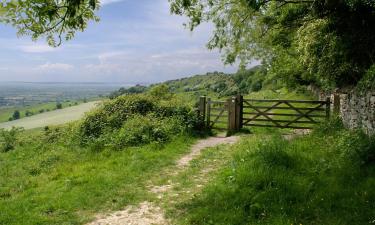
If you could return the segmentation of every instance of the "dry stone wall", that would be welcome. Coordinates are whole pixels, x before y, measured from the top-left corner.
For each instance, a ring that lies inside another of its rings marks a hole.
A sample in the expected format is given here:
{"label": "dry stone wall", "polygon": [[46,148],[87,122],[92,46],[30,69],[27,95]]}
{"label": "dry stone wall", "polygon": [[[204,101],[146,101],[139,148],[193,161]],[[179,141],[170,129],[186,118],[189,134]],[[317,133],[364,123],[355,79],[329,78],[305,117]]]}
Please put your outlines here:
{"label": "dry stone wall", "polygon": [[367,134],[371,135],[375,134],[375,92],[360,93],[354,90],[338,90],[333,93],[319,91],[318,89],[314,88],[310,88],[311,91],[317,95],[318,95],[321,100],[325,100],[329,96],[331,100],[331,107],[334,112],[334,104],[335,98],[339,98],[339,105],[336,106],[342,119],[345,126],[352,129],[360,129],[364,130]]}
{"label": "dry stone wall", "polygon": [[371,93],[361,94],[354,92],[356,91],[351,91],[351,92],[339,94],[340,98],[340,114],[342,118],[344,123],[347,127],[355,129],[356,128],[360,128],[364,130],[368,134],[375,134],[375,93]]}

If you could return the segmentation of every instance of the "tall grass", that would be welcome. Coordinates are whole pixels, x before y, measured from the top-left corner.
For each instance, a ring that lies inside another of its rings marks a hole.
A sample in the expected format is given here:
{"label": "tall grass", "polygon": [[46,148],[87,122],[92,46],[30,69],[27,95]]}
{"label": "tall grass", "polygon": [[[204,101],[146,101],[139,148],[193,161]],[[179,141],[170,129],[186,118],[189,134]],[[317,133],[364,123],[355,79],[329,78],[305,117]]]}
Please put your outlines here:
{"label": "tall grass", "polygon": [[262,132],[244,140],[236,147],[232,162],[222,170],[220,174],[202,193],[191,200],[180,205],[184,210],[179,222],[183,224],[323,224],[331,225],[336,224],[375,224],[375,139],[368,137],[359,131],[349,131],[342,128],[340,122],[334,121],[317,129],[313,134],[290,141],[284,140],[280,134],[273,132],[266,135]]}

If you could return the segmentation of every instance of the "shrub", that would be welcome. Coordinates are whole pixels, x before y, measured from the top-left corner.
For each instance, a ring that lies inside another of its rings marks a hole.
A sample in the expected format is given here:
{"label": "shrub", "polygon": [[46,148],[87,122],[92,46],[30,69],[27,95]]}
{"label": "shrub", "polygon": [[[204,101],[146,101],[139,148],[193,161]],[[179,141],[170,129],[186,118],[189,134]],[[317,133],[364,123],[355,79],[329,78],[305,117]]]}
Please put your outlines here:
{"label": "shrub", "polygon": [[168,86],[164,84],[160,85],[158,85],[153,87],[149,90],[148,94],[154,98],[160,100],[170,100],[173,96],[173,95],[170,91]]}
{"label": "shrub", "polygon": [[20,119],[20,112],[17,110],[15,110],[12,116],[12,119],[15,120]]}
{"label": "shrub", "polygon": [[32,114],[34,113],[28,110],[26,110],[25,115],[27,117],[34,115]]}
{"label": "shrub", "polygon": [[179,134],[183,133],[186,129],[185,127],[179,119],[174,117],[161,119],[151,115],[144,116],[140,115],[134,115],[126,121],[120,129],[112,132],[106,132],[99,137],[93,140],[89,143],[90,148],[97,151],[107,146],[117,149],[123,149],[124,147],[137,146],[152,143],[162,144],[168,141]]}
{"label": "shrub", "polygon": [[83,139],[83,142],[87,142],[88,139],[92,139],[97,138],[103,134],[107,130],[111,131],[112,130],[121,128],[122,124],[130,117],[135,114],[145,115],[150,112],[154,110],[155,106],[155,101],[151,98],[144,95],[132,95],[128,96],[121,96],[111,101],[106,102],[98,109],[88,114],[85,118],[80,127],[80,132]]}
{"label": "shrub", "polygon": [[6,152],[10,151],[14,149],[16,145],[18,140],[17,141],[18,136],[23,129],[21,128],[17,128],[13,127],[12,129],[8,131],[9,130],[0,129],[0,152]]}
{"label": "shrub", "polygon": [[60,103],[56,103],[56,109],[62,109],[62,104]]}

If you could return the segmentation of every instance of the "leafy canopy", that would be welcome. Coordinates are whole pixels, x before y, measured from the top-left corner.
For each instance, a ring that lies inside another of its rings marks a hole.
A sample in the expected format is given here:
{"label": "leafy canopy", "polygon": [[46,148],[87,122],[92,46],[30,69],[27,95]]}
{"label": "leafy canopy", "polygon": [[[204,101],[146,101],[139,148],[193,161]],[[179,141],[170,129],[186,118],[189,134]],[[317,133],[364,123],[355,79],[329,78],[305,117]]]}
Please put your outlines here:
{"label": "leafy canopy", "polygon": [[[244,67],[251,59],[260,59],[270,70],[270,75],[276,79],[280,79],[293,84],[309,84],[313,83],[326,88],[339,87],[358,83],[374,62],[375,52],[375,0],[370,0],[168,0],[171,5],[171,13],[187,16],[188,20],[186,26],[192,30],[202,23],[209,21],[216,26],[208,45],[210,49],[218,48],[222,51],[226,63],[232,63],[239,60]],[[19,35],[31,35],[33,40],[46,35],[49,44],[53,46],[60,45],[62,41],[71,39],[77,30],[83,31],[90,20],[98,20],[94,13],[99,7],[99,0],[1,0],[0,5],[0,22],[10,24],[17,28]]]}
{"label": "leafy canopy", "polygon": [[82,31],[86,28],[89,21],[92,20],[98,21],[98,17],[95,14],[95,10],[99,8],[99,4],[98,0],[9,0],[0,1],[0,22],[13,25],[18,31],[18,35],[30,35],[34,40],[43,36],[47,37],[48,43],[52,46],[57,46],[61,44],[64,39],[68,40],[74,37],[74,35],[77,30]]}
{"label": "leafy canopy", "polygon": [[226,63],[232,63],[239,59],[244,66],[251,58],[261,59],[266,64],[277,71],[281,71],[283,80],[301,83],[314,83],[323,87],[331,87],[355,84],[360,80],[367,69],[374,63],[375,47],[375,1],[369,0],[170,0],[172,13],[189,17],[188,28],[193,29],[203,22],[210,21],[215,25],[215,30],[208,44],[209,48],[219,48],[224,54]]}

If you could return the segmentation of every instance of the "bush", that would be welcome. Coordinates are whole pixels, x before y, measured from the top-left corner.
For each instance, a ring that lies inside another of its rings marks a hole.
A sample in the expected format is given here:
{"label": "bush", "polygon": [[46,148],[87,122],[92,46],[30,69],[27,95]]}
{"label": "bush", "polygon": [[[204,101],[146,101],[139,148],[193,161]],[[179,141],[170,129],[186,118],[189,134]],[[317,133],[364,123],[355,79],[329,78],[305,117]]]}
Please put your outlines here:
{"label": "bush", "polygon": [[[110,144],[113,138],[117,140],[116,142],[118,146],[127,146],[153,142],[166,142],[169,138],[169,130],[178,129],[174,131],[176,134],[182,131],[191,131],[202,127],[202,122],[186,103],[174,98],[168,100],[162,99],[156,99],[149,95],[140,94],[134,95],[121,96],[113,100],[107,102],[98,109],[88,114],[80,125],[79,131],[81,144],[92,144],[98,142],[97,145]],[[120,137],[115,133],[120,132]]]}
{"label": "bush", "polygon": [[150,112],[154,110],[155,106],[155,102],[152,98],[142,95],[132,95],[128,96],[121,96],[113,100],[109,101],[105,103],[98,109],[88,114],[85,118],[80,127],[80,132],[84,143],[89,139],[93,139],[97,138],[102,135],[106,130],[110,131],[115,129],[119,129],[128,118],[135,114],[145,115]]}
{"label": "bush", "polygon": [[142,116],[136,115],[124,123],[123,127],[117,132],[117,136],[115,138],[115,145],[120,148],[130,146],[135,146],[154,142],[159,143],[164,143],[171,139],[173,135],[177,135],[185,130],[184,128],[178,120],[174,118],[162,119],[151,116]]}
{"label": "bush", "polygon": [[32,114],[34,113],[28,110],[26,110],[25,115],[27,117],[34,115]]}
{"label": "bush", "polygon": [[148,94],[154,98],[160,100],[170,100],[173,96],[173,95],[170,91],[168,86],[164,84],[160,85],[157,85],[153,87],[149,90]]}
{"label": "bush", "polygon": [[12,120],[15,120],[20,119],[20,112],[17,110],[15,110],[12,116]]}
{"label": "bush", "polygon": [[17,144],[18,140],[17,140],[20,133],[23,129],[21,128],[17,128],[13,127],[12,129],[8,131],[3,129],[0,129],[0,152],[7,152],[13,150]]}
{"label": "bush", "polygon": [[56,103],[56,109],[62,109],[62,104],[60,103]]}

